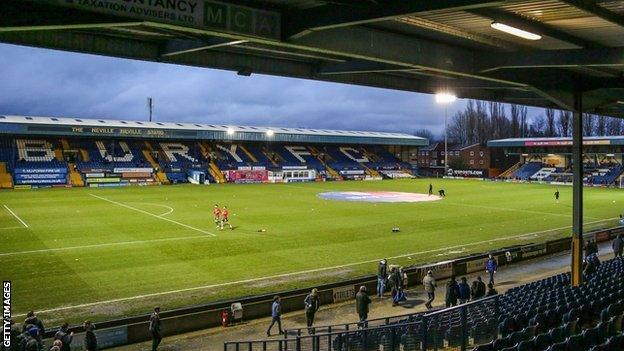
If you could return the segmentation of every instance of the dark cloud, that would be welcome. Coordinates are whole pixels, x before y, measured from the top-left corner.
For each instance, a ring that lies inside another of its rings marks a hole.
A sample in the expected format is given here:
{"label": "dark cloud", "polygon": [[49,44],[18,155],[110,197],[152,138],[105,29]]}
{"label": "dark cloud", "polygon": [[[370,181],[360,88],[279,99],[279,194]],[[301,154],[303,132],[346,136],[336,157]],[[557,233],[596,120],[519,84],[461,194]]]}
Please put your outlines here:
{"label": "dark cloud", "polygon": [[[209,123],[366,130],[411,132],[425,127],[439,134],[443,127],[444,107],[436,104],[431,95],[261,75],[242,77],[233,72],[145,62],[0,44],[0,75],[3,79],[0,85],[0,113],[6,114],[142,120],[147,118],[146,98],[151,95],[155,100],[155,119],[162,121],[183,121]],[[464,107],[464,102],[459,101],[449,108],[449,115]]]}

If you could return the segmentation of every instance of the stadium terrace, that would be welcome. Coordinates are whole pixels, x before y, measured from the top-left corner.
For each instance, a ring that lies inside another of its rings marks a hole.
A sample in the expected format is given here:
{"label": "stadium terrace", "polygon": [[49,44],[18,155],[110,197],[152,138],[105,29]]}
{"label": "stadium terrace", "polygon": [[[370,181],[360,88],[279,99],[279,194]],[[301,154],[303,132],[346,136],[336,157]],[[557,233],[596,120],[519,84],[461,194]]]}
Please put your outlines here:
{"label": "stadium terrace", "polygon": [[393,133],[222,125],[131,121],[96,120],[72,118],[0,116],[0,132],[4,135],[0,157],[2,164],[1,186],[5,188],[18,187],[81,186],[102,187],[180,183],[192,182],[196,184],[229,182],[244,183],[359,179],[406,178],[413,177],[413,171],[406,155],[415,154],[417,148],[429,144],[426,139],[400,133]]}

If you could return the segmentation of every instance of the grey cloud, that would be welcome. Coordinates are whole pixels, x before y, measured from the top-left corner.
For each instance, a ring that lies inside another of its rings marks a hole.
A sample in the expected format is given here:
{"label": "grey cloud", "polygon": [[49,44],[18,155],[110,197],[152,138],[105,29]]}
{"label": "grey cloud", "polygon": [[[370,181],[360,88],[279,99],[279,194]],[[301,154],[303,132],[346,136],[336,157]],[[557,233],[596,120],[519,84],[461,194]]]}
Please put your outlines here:
{"label": "grey cloud", "polygon": [[[151,95],[155,100],[155,119],[163,121],[186,121],[191,122],[321,128],[411,132],[421,128],[427,128],[438,134],[443,129],[444,107],[435,104],[431,95],[296,79],[258,75],[247,77],[238,76],[233,72],[129,60],[7,45],[0,45],[0,108],[2,114],[57,116],[78,116],[86,118],[103,118],[141,120],[147,117],[146,98]],[[449,107],[449,116],[465,105],[462,101]]]}

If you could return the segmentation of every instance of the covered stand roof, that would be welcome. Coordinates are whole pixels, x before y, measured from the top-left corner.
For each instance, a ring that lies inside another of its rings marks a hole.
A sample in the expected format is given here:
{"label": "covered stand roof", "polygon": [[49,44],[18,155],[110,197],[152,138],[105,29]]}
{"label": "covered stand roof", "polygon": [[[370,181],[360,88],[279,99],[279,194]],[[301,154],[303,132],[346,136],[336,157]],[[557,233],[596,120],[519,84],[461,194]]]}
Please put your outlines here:
{"label": "covered stand roof", "polygon": [[190,139],[238,141],[273,142],[309,143],[333,143],[356,144],[428,146],[428,139],[401,133],[295,128],[226,125],[170,122],[154,122],[77,118],[17,116],[10,116],[0,115],[0,134],[38,135],[47,136],[53,135],[70,136],[91,136],[102,137],[176,139],[181,140]]}
{"label": "covered stand roof", "polygon": [[[574,109],[574,94],[583,93],[583,107],[587,112],[624,117],[624,1],[552,0],[528,1],[446,0],[428,1],[370,0],[241,0],[234,1],[192,0],[73,0],[2,0],[0,4],[0,42],[11,43],[161,62],[233,70],[244,76],[258,73],[430,93],[451,89],[460,97],[556,108]],[[494,29],[493,21],[540,35],[540,40],[528,40]]]}
{"label": "covered stand roof", "polygon": [[[572,147],[573,141],[571,137],[545,137],[541,138],[511,138],[495,140],[492,140],[487,143],[488,147],[567,147]],[[600,145],[624,145],[624,136],[589,136],[587,137],[583,137],[583,146]]]}

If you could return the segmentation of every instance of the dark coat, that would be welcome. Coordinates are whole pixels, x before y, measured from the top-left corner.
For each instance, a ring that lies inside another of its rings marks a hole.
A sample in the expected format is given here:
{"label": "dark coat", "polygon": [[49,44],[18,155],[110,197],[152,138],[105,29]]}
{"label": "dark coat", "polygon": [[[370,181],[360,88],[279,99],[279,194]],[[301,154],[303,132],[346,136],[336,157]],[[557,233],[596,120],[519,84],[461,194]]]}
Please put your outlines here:
{"label": "dark coat", "polygon": [[97,349],[97,339],[95,333],[91,330],[87,330],[85,334],[84,345],[85,350],[90,351],[96,351]]}
{"label": "dark coat", "polygon": [[42,335],[45,331],[42,321],[35,316],[31,317],[27,317],[22,325],[22,332],[26,332],[28,325],[33,325],[37,327]]}
{"label": "dark coat", "polygon": [[67,330],[59,329],[55,334],[54,336],[54,340],[59,340],[63,343],[61,349],[61,351],[70,351],[71,349],[71,344],[73,337],[70,333],[67,332]]}
{"label": "dark coat", "polygon": [[470,286],[466,283],[462,282],[458,284],[458,289],[459,295],[458,293],[458,298],[464,300],[469,300],[471,296],[471,291]]}
{"label": "dark coat", "polygon": [[618,252],[622,252],[622,251],[624,247],[624,241],[621,237],[617,237],[613,240],[612,245],[613,251],[617,253]]}
{"label": "dark coat", "polygon": [[486,287],[485,283],[481,281],[476,280],[472,283],[471,294],[472,298],[474,299],[478,299],[484,297],[486,292]]}
{"label": "dark coat", "polygon": [[399,270],[396,270],[390,275],[389,280],[390,284],[392,288],[397,290],[402,288],[403,279]]}
{"label": "dark coat", "polygon": [[380,279],[386,279],[387,275],[387,265],[380,262],[378,268],[377,277]]}
{"label": "dark coat", "polygon": [[457,282],[454,280],[449,280],[446,285],[446,302],[456,304],[459,296],[459,288]]}
{"label": "dark coat", "polygon": [[304,305],[306,314],[307,313],[316,313],[320,307],[320,299],[318,295],[308,294],[304,300]]}
{"label": "dark coat", "polygon": [[369,310],[369,305],[371,302],[371,300],[368,295],[364,292],[361,291],[356,294],[356,308],[357,312],[359,315],[368,314]]}

